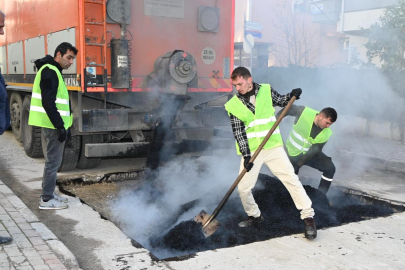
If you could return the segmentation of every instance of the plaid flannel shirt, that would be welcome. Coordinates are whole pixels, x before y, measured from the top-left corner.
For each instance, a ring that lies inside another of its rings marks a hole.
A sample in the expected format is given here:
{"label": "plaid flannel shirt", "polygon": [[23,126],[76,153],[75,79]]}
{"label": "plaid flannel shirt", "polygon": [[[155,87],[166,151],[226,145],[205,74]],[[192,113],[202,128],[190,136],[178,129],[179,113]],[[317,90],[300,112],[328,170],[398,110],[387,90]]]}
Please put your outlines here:
{"label": "plaid flannel shirt", "polygon": [[[234,135],[237,143],[238,143],[240,151],[244,157],[250,157],[251,153],[249,148],[248,141],[245,129],[245,126],[242,120],[238,119],[237,117],[232,114],[230,114],[232,129]],[[271,94],[272,98],[273,106],[285,107],[288,103],[291,98],[290,93],[285,95],[280,94],[271,87]],[[244,98],[243,96],[238,93],[236,95],[243,104],[251,111],[255,114],[255,106]],[[257,83],[253,82],[253,88],[256,98],[261,86],[261,85]]]}

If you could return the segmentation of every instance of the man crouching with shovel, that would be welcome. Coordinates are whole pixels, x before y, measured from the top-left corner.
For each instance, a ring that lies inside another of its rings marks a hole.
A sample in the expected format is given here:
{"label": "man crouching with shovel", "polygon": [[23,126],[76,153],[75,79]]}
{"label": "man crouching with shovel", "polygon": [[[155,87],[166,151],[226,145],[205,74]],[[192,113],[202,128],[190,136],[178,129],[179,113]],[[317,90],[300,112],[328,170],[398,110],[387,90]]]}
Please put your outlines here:
{"label": "man crouching with shovel", "polygon": [[301,219],[303,219],[305,224],[305,237],[309,239],[315,239],[317,234],[312,203],[305,191],[294,170],[283,147],[283,141],[278,127],[274,132],[254,161],[254,164],[249,162],[252,154],[256,151],[276,121],[274,114],[275,110],[273,106],[285,107],[290,99],[294,96],[298,99],[302,91],[299,88],[286,95],[281,95],[273,89],[267,84],[258,84],[252,81],[251,75],[248,69],[244,67],[238,67],[232,72],[231,79],[238,93],[225,104],[225,108],[230,116],[232,128],[236,141],[237,154],[242,155],[240,170],[241,172],[244,168],[248,171],[241,180],[238,185],[238,192],[240,196],[243,207],[248,216],[247,219],[239,223],[239,227],[249,227],[256,224],[262,223],[264,219],[253,197],[252,191],[257,181],[260,170],[263,164],[266,164],[275,176],[280,179],[290,194],[297,209],[301,211]]}

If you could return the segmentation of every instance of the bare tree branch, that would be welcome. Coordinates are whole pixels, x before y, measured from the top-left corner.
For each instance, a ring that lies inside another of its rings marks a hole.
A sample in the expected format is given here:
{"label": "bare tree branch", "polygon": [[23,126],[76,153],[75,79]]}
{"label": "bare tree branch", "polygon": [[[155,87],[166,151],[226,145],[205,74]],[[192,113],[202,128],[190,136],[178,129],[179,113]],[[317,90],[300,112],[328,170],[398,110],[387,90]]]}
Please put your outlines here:
{"label": "bare tree branch", "polygon": [[315,45],[316,41],[317,33],[309,28],[308,24],[305,19],[305,15],[293,12],[284,6],[276,9],[275,12],[275,17],[276,23],[273,24],[277,29],[279,33],[278,37],[276,39],[276,49],[274,49],[272,53],[281,65],[309,66],[313,65],[313,62],[316,57],[317,49]]}

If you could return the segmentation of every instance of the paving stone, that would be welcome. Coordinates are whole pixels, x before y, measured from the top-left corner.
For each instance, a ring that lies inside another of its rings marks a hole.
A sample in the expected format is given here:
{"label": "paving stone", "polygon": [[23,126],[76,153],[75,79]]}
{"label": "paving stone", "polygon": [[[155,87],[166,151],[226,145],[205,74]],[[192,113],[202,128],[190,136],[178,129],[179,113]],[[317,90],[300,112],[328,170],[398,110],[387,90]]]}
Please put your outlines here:
{"label": "paving stone", "polygon": [[11,261],[15,264],[21,264],[25,261],[28,260],[23,256],[11,256],[9,257],[10,261]]}
{"label": "paving stone", "polygon": [[3,206],[5,210],[9,213],[13,212],[17,212],[17,208],[16,210],[13,206]]}
{"label": "paving stone", "polygon": [[8,269],[6,270],[11,269],[12,266],[11,265],[8,261],[6,262],[0,262],[0,269]]}
{"label": "paving stone", "polygon": [[14,194],[12,195],[7,196],[7,198],[13,206],[13,207],[17,209],[26,208],[25,204],[22,201],[22,200],[15,195]]}
{"label": "paving stone", "polygon": [[50,266],[53,265],[63,265],[59,259],[48,259],[50,260],[45,260],[45,263]]}
{"label": "paving stone", "polygon": [[26,223],[26,220],[18,213],[20,212],[17,212],[19,217],[17,218],[13,218],[14,220],[17,224],[17,225],[21,223]]}
{"label": "paving stone", "polygon": [[45,260],[51,260],[58,259],[56,255],[52,254],[48,254],[40,256]]}
{"label": "paving stone", "polygon": [[18,233],[12,233],[13,240],[16,241],[28,241],[28,239],[21,231]]}
{"label": "paving stone", "polygon": [[40,257],[40,255],[36,250],[35,248],[31,247],[27,248],[22,249],[22,253],[28,258],[29,257],[37,256]]}
{"label": "paving stone", "polygon": [[16,223],[14,221],[10,220],[6,220],[2,221],[3,224],[6,228],[7,229],[11,227],[17,227]]}
{"label": "paving stone", "polygon": [[33,266],[34,270],[50,270],[49,266],[45,265],[40,265],[36,266]]}
{"label": "paving stone", "polygon": [[[18,247],[15,241],[10,242],[12,243],[6,245],[7,247],[12,248],[18,248]],[[11,237],[9,234],[8,237]]]}
{"label": "paving stone", "polygon": [[42,257],[37,258],[33,258],[33,257],[29,259],[28,259],[30,263],[32,266],[45,265],[45,261],[42,259],[40,258]]}
{"label": "paving stone", "polygon": [[17,227],[12,227],[8,228],[8,232],[12,235],[14,236],[14,235],[18,234],[22,234],[22,231],[16,226]]}
{"label": "paving stone", "polygon": [[17,265],[16,270],[32,270],[34,269],[30,266],[18,266]]}
{"label": "paving stone", "polygon": [[7,214],[7,213],[3,207],[1,205],[0,208],[0,215],[2,215]]}
{"label": "paving stone", "polygon": [[1,250],[3,251],[0,251],[0,262],[2,260],[6,260],[8,256],[7,255],[5,252],[6,251]]}
{"label": "paving stone", "polygon": [[13,219],[7,214],[1,214],[0,216],[0,220],[3,222],[4,221],[9,221]]}
{"label": "paving stone", "polygon": [[11,256],[15,257],[13,256],[21,256],[23,255],[17,247],[5,247],[5,249],[4,247],[5,251],[8,255],[8,256],[12,257]]}
{"label": "paving stone", "polygon": [[35,222],[39,222],[39,220],[36,216],[36,215],[33,214],[32,211],[27,208],[21,208],[23,209],[19,209],[19,212],[25,220],[29,223]]}
{"label": "paving stone", "polygon": [[42,238],[41,237],[29,237],[30,242],[35,246],[36,245],[42,245],[46,243],[42,240]]}
{"label": "paving stone", "polygon": [[60,264],[61,265],[52,265],[49,267],[53,270],[67,270],[67,269],[64,265]]}
{"label": "paving stone", "polygon": [[27,239],[27,241],[22,241],[24,242],[17,243],[18,246],[22,248],[28,248],[32,247],[31,241],[30,243]]}
{"label": "paving stone", "polygon": [[21,217],[20,213],[18,212],[12,212],[8,214],[11,216],[14,220],[14,218],[18,218]]}
{"label": "paving stone", "polygon": [[44,224],[39,222],[40,223],[33,223],[31,224],[32,228],[33,228],[39,233],[43,240],[50,240],[57,239],[57,238]]}
{"label": "paving stone", "polygon": [[20,229],[23,230],[31,230],[32,228],[32,226],[28,223],[24,220],[26,219],[23,220],[25,221],[17,224]]}
{"label": "paving stone", "polygon": [[40,236],[37,231],[36,231],[31,228],[26,230],[24,229],[23,228],[23,233],[24,233],[26,237],[38,237]]}
{"label": "paving stone", "polygon": [[41,255],[47,254],[51,254],[53,253],[49,250],[42,250],[37,252]]}
{"label": "paving stone", "polygon": [[5,185],[0,185],[0,193],[5,194],[5,195],[8,194],[13,194],[12,190],[11,190]]}
{"label": "paving stone", "polygon": [[49,247],[47,245],[43,244],[39,245],[34,245],[34,248],[39,251],[50,251]]}
{"label": "paving stone", "polygon": [[6,229],[0,221],[0,231],[5,231]]}

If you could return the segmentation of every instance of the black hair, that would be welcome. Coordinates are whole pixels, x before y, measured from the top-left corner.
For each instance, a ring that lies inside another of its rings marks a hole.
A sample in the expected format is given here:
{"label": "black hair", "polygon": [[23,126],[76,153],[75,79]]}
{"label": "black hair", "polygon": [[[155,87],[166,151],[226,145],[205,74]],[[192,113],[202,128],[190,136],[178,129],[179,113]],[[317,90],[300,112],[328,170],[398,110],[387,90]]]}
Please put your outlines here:
{"label": "black hair", "polygon": [[64,43],[59,44],[55,50],[54,57],[56,57],[57,53],[60,52],[62,56],[67,53],[67,50],[71,50],[76,55],[78,51],[74,46],[67,42],[62,42]]}
{"label": "black hair", "polygon": [[247,68],[239,66],[240,67],[235,68],[232,73],[231,75],[231,79],[234,80],[241,76],[245,79],[247,80],[250,76],[251,78],[251,74],[250,72]]}
{"label": "black hair", "polygon": [[337,119],[337,113],[335,109],[328,107],[323,109],[320,112],[320,114],[322,114],[327,118],[329,119],[330,117],[331,122],[333,122],[334,123]]}

